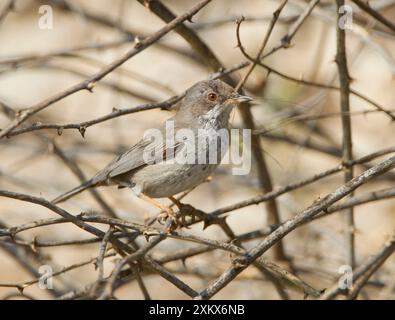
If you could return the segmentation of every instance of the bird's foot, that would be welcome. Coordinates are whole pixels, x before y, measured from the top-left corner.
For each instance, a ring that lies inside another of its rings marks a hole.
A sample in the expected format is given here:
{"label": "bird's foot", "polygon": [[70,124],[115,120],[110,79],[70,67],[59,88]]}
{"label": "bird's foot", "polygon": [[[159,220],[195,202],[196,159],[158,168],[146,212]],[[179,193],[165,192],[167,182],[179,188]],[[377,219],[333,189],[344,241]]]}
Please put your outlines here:
{"label": "bird's foot", "polygon": [[168,198],[176,205],[179,210],[176,214],[176,220],[177,226],[182,227],[186,227],[187,229],[189,225],[192,224],[197,221],[198,216],[199,218],[198,212],[195,208],[188,204],[184,204],[182,203],[177,199],[173,197]]}
{"label": "bird's foot", "polygon": [[194,223],[198,220],[199,217],[198,212],[194,207],[188,204],[181,204],[179,207],[179,211],[177,214],[177,218],[180,224],[184,227],[188,228],[188,226]]}
{"label": "bird's foot", "polygon": [[172,208],[168,207],[163,207],[163,212],[159,214],[157,220],[160,224],[164,224],[169,221],[174,222],[176,222],[177,218]]}

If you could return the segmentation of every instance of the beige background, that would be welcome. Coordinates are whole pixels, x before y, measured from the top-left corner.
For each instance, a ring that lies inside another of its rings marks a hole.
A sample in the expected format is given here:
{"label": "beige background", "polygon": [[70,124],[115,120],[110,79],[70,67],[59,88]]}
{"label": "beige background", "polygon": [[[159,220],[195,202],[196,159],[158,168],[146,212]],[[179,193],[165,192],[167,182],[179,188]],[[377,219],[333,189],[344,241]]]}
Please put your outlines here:
{"label": "beige background", "polygon": [[[249,79],[247,90],[253,91],[256,102],[253,109],[257,125],[303,139],[311,138],[319,143],[341,147],[341,126],[339,116],[319,121],[317,125],[328,138],[324,139],[310,134],[306,126],[296,122],[279,125],[279,121],[293,110],[302,108],[313,114],[339,112],[338,94],[297,85],[272,75],[267,78],[265,69],[257,68]],[[81,17],[53,8],[54,29],[41,31],[38,27],[38,1],[17,1],[15,12],[11,12],[0,25],[0,60],[20,55],[49,53],[58,50],[119,39],[121,35],[118,31],[92,23]],[[28,133],[0,142],[0,188],[21,192],[50,199],[78,184],[78,180],[35,134]],[[89,177],[109,161],[121,147],[127,147],[138,141],[145,129],[158,125],[170,115],[167,111],[153,110],[125,116],[90,127],[84,140],[77,130],[65,130],[61,137],[49,130],[40,132],[54,139],[81,167]],[[197,81],[207,78],[210,71],[185,57],[153,46],[134,57],[106,79],[149,96],[157,102],[181,92]],[[338,268],[346,262],[342,216],[338,214],[302,227],[285,238],[285,247],[301,271],[300,277],[320,289],[330,286],[338,275]],[[25,66],[4,70],[0,74],[0,100],[15,109],[31,106],[79,82],[84,78],[49,66],[59,66],[79,71],[89,76],[99,69],[76,58],[57,57],[48,61],[48,65]],[[292,48],[280,51],[266,60],[268,64],[287,74],[328,84],[336,74],[334,59],[336,41],[334,24],[314,14],[302,27],[293,41]],[[391,38],[370,35],[366,43],[354,32],[347,32],[350,72],[354,80],[351,86],[389,109],[395,109],[394,71],[395,43]],[[57,123],[81,122],[107,114],[114,108],[131,107],[146,102],[107,88],[98,83],[93,94],[83,91],[61,100],[34,117],[34,121]],[[263,139],[263,146],[275,186],[281,186],[307,177],[339,164],[339,159],[292,145]],[[223,166],[215,173],[212,182],[200,185],[184,201],[207,212],[260,194],[255,172],[247,176],[232,176],[230,166]],[[394,229],[394,199],[356,207],[357,263],[361,263],[378,249]],[[164,25],[157,17],[135,1],[71,1],[76,6],[101,15],[109,16],[138,33],[151,34]],[[361,156],[394,144],[395,127],[382,113],[353,116],[352,122],[355,156]],[[270,17],[279,2],[256,0],[217,0],[208,5],[193,20],[198,23],[234,16]],[[203,289],[212,279],[199,274],[218,275],[229,266],[230,255],[217,251],[187,260],[185,270],[180,262],[167,265],[170,269],[179,271],[179,276],[197,291]],[[277,299],[278,295],[271,284],[250,268],[214,297],[218,299]],[[297,212],[342,184],[342,175],[339,174],[278,198],[282,219],[290,218]],[[227,67],[245,60],[236,46],[235,22],[198,32]],[[103,188],[99,191],[123,219],[139,222],[157,213],[156,209],[137,198],[127,189]],[[0,197],[0,221],[10,226],[55,216],[52,212],[37,206]],[[100,244],[40,249],[58,269],[97,256]],[[267,225],[265,207],[261,204],[234,211],[227,220],[238,235]],[[90,236],[71,225],[57,225],[32,230],[21,234],[27,241],[36,237],[41,240],[83,239]],[[21,283],[32,279],[11,257],[0,250],[0,283]],[[268,27],[268,20],[243,23],[241,35],[246,48],[252,55],[256,52]],[[147,287],[155,299],[186,299],[186,295],[158,276],[153,275],[146,278]],[[96,280],[97,272],[91,264],[68,273],[66,279],[79,288]],[[72,213],[99,209],[93,198],[86,192],[61,205]],[[107,65],[131,48],[126,44],[116,48],[100,51],[93,50],[80,52]],[[173,240],[167,240],[153,250],[153,256],[159,256],[194,244]],[[116,292],[116,297],[124,299],[142,299],[141,293],[133,281]],[[213,239],[227,239],[221,230],[213,226],[203,231],[200,223],[189,231]],[[374,279],[393,283],[395,260],[390,258]],[[363,298],[395,298],[393,291],[370,286]],[[176,13],[184,13],[195,1],[163,1]],[[190,49],[174,31],[161,41],[185,50]],[[267,48],[278,43],[287,30],[287,24],[277,24]],[[167,87],[167,91],[132,78],[129,71],[154,80]],[[375,181],[357,191],[358,194],[391,186],[389,182]],[[372,110],[364,101],[353,97],[351,101],[352,111]],[[51,297],[45,291],[33,286],[24,291],[38,299]],[[301,1],[291,1],[284,11],[284,16],[298,14]],[[109,258],[105,264],[106,275],[113,269],[115,259]],[[0,287],[0,298],[17,290]],[[290,289],[291,298],[304,298],[301,292]],[[234,126],[242,126],[236,111],[232,122]],[[393,60],[387,61],[376,46],[386,51]],[[10,121],[0,114],[0,128]],[[395,13],[393,9],[385,13],[394,19]],[[258,87],[266,79],[265,92]],[[251,247],[257,241],[251,241],[246,246]]]}

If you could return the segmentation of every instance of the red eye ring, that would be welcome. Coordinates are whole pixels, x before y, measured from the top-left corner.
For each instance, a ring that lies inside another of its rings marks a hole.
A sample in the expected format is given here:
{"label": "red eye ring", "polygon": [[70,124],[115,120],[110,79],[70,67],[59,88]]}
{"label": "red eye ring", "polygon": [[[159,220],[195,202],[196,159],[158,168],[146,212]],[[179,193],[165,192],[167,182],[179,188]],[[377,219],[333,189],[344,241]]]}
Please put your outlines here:
{"label": "red eye ring", "polygon": [[209,93],[208,95],[208,99],[211,101],[213,101],[217,100],[217,94],[216,94],[212,92],[213,93]]}

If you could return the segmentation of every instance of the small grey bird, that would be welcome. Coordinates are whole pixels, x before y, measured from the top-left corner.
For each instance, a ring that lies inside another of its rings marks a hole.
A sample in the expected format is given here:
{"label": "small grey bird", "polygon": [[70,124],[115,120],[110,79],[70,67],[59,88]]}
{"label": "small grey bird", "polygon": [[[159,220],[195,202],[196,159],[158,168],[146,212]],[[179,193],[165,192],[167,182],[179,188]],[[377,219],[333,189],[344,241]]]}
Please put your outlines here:
{"label": "small grey bird", "polygon": [[[121,187],[129,187],[140,197],[149,201],[166,212],[168,218],[173,212],[151,198],[169,197],[174,203],[173,195],[195,187],[207,179],[218,165],[227,148],[219,143],[215,134],[222,130],[229,131],[229,117],[233,107],[240,103],[251,101],[250,97],[240,95],[230,86],[220,80],[209,80],[198,82],[186,91],[184,98],[178,103],[176,115],[167,120],[158,130],[165,138],[171,123],[176,137],[183,130],[194,134],[194,139],[185,139],[185,136],[169,142],[168,139],[159,139],[152,141],[152,138],[145,137],[129,149],[112,160],[108,165],[89,180],[81,185],[61,195],[51,202],[59,203],[91,187],[107,185],[117,185]],[[208,153],[211,147],[218,148],[217,161],[200,162],[196,160],[208,159]],[[155,153],[151,161],[147,161],[147,155]],[[196,162],[188,162],[192,155]],[[158,158],[158,154],[164,156]]]}

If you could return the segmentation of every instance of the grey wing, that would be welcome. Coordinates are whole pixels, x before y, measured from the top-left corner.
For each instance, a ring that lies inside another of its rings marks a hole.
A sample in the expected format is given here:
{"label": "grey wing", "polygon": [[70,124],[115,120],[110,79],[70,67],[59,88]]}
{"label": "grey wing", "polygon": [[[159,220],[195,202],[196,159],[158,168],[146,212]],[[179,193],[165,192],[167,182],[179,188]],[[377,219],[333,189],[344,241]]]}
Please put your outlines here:
{"label": "grey wing", "polygon": [[[142,139],[135,145],[111,161],[106,167],[96,174],[93,180],[96,181],[104,181],[129,172],[150,164],[157,163],[172,157],[181,149],[182,143],[176,143],[172,146],[168,146],[163,143],[163,141],[156,142],[149,139]],[[143,155],[153,153],[157,156],[152,159]]]}

